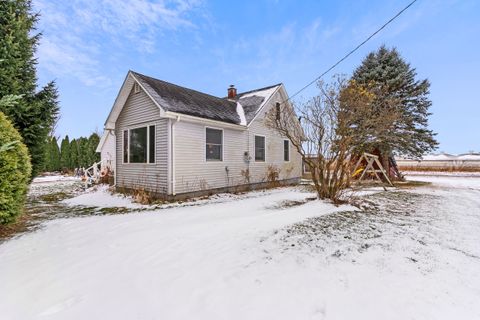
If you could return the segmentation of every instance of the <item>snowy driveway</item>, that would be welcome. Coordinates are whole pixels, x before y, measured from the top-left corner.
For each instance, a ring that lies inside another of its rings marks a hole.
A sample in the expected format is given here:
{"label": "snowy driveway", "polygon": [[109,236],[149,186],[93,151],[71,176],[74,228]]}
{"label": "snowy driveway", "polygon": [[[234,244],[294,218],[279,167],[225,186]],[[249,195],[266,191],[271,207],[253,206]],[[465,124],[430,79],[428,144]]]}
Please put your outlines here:
{"label": "snowy driveway", "polygon": [[296,206],[282,208],[285,200],[301,202],[312,195],[290,188],[254,193],[240,199],[197,206],[172,208],[151,212],[57,220],[48,222],[46,228],[0,244],[0,319],[11,319],[453,319],[480,319],[480,189],[480,178],[429,178],[434,185],[413,190],[382,193],[366,197],[364,211],[353,211],[352,207],[336,207],[315,200]]}

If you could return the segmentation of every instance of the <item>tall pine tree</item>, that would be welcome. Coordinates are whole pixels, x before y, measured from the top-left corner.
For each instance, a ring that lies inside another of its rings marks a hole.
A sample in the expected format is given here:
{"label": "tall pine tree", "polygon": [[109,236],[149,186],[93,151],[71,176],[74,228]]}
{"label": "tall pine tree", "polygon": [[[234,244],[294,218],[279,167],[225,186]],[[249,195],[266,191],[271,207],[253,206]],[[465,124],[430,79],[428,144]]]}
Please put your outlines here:
{"label": "tall pine tree", "polygon": [[50,82],[37,93],[37,85],[36,69],[37,61],[34,56],[41,34],[36,32],[35,26],[39,16],[32,12],[31,0],[14,0],[10,1],[0,1],[0,96],[15,95],[21,97],[14,106],[0,106],[0,111],[4,112],[22,136],[31,156],[32,162],[32,176],[36,175],[44,167],[45,153],[48,141],[48,136],[57,121],[59,112],[57,88],[55,82]]}
{"label": "tall pine tree", "polygon": [[[370,135],[364,144],[364,151],[372,152],[374,150],[380,151],[383,159],[391,159],[393,153],[416,158],[436,149],[438,144],[435,138],[435,134],[428,127],[429,108],[432,104],[429,98],[429,90],[430,84],[427,79],[418,80],[416,70],[402,58],[396,49],[388,49],[383,45],[378,50],[367,55],[360,66],[354,72],[352,78],[355,82],[368,88],[374,87],[376,97],[373,103],[373,111],[368,115],[359,115],[358,121],[370,121],[377,117],[384,117],[388,114],[394,114],[388,129],[382,128],[382,133]],[[357,127],[362,127],[362,122]],[[388,167],[388,160],[386,166]]]}
{"label": "tall pine tree", "polygon": [[44,170],[49,172],[58,171],[60,170],[60,151],[56,137],[52,137],[51,135],[48,139],[48,143],[46,149]]}
{"label": "tall pine tree", "polygon": [[70,143],[70,159],[71,163],[70,164],[70,169],[74,169],[79,167],[79,155],[78,144],[76,139],[72,139],[72,140]]}
{"label": "tall pine tree", "polygon": [[96,152],[96,149],[99,143],[100,139],[99,135],[96,133],[92,133],[88,139],[89,148],[88,152],[89,156],[89,166],[96,162],[100,162],[100,154]]}
{"label": "tall pine tree", "polygon": [[71,168],[71,160],[70,143],[68,135],[63,138],[62,140],[60,150],[60,165],[62,170]]}
{"label": "tall pine tree", "polygon": [[79,166],[84,168],[88,168],[91,164],[90,163],[90,158],[88,154],[89,147],[88,146],[88,139],[84,137],[81,137],[77,140],[79,152]]}

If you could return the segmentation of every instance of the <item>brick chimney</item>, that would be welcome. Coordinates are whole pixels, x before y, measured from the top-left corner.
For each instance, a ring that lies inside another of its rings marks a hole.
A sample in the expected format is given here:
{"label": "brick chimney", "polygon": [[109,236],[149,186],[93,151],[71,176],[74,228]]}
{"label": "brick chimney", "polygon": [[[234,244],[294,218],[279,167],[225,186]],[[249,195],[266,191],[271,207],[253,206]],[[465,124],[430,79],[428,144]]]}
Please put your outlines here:
{"label": "brick chimney", "polygon": [[230,85],[228,89],[228,99],[235,99],[236,95],[237,95],[237,91],[234,85]]}

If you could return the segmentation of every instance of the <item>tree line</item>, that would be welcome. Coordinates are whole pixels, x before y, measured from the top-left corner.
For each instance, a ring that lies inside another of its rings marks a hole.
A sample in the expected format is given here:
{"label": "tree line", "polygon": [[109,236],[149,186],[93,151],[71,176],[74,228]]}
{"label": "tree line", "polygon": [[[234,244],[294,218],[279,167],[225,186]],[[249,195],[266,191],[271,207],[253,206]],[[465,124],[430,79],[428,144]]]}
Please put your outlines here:
{"label": "tree line", "polygon": [[54,136],[49,137],[47,147],[47,151],[45,155],[44,167],[44,171],[52,172],[55,171],[70,171],[76,168],[87,168],[96,162],[100,161],[100,154],[96,152],[96,151],[100,138],[97,133],[93,133],[88,137],[81,137],[77,139],[73,139],[70,141],[68,135],[64,137],[59,145],[56,137]]}

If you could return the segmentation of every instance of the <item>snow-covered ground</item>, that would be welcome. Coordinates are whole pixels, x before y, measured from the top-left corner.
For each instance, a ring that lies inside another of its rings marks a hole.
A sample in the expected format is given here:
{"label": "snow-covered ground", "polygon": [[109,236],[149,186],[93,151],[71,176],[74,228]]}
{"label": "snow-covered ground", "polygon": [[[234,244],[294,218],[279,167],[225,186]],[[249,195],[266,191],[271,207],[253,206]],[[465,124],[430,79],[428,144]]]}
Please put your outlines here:
{"label": "snow-covered ground", "polygon": [[[401,172],[404,173],[408,178],[409,176],[413,179],[416,176],[431,176],[435,177],[437,176],[456,177],[475,177],[480,178],[480,172],[476,171],[469,172],[467,171],[463,172],[459,171],[405,171],[405,170]],[[418,179],[420,178],[415,178]]]}
{"label": "snow-covered ground", "polygon": [[72,206],[81,206],[100,207],[105,208],[112,207],[135,208],[142,208],[147,207],[140,204],[134,203],[131,198],[118,194],[113,194],[109,189],[109,185],[99,185],[92,188],[87,189],[84,193],[72,198],[69,198],[62,201],[62,203]]}
{"label": "snow-covered ground", "polygon": [[[362,211],[346,205],[338,207],[319,201],[307,201],[312,195],[295,188],[285,188],[236,196],[223,195],[188,206],[174,206],[130,214],[51,220],[40,230],[6,242],[0,246],[0,319],[321,319],[480,319],[480,178],[431,177],[433,184],[427,187],[362,195]],[[72,198],[69,205],[82,204],[85,198]],[[108,198],[103,189],[91,194],[103,193],[102,199]]]}

